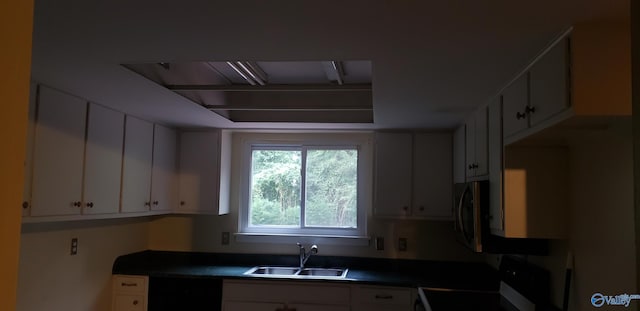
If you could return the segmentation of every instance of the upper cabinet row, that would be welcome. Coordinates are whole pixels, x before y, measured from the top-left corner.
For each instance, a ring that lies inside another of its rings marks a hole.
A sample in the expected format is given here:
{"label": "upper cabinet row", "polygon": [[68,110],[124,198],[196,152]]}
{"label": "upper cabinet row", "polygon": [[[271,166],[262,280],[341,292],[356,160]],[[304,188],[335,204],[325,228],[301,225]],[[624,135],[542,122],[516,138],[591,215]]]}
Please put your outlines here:
{"label": "upper cabinet row", "polygon": [[566,234],[566,207],[568,203],[568,145],[560,143],[564,140],[562,129],[580,130],[584,120],[588,126],[600,121],[605,124],[613,117],[627,117],[631,115],[630,45],[629,26],[624,24],[598,23],[578,25],[561,36],[512,81],[487,105],[478,110],[454,133],[454,182],[461,182],[480,178],[490,180],[490,207],[488,215],[492,234],[508,237],[561,238]]}
{"label": "upper cabinet row", "polygon": [[219,204],[221,144],[226,135],[220,131],[177,133],[172,129],[124,114],[44,86],[34,86],[32,95],[27,156],[25,163],[25,182],[24,201],[22,205],[25,221],[122,217],[173,212],[198,213],[217,213],[229,209]]}

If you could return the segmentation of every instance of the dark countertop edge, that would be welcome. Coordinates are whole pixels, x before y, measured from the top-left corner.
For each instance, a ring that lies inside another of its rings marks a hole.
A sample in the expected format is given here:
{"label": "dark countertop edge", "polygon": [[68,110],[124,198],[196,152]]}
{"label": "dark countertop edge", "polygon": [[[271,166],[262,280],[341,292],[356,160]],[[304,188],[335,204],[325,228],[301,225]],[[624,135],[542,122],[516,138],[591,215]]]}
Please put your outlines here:
{"label": "dark countertop edge", "polygon": [[[263,277],[244,275],[244,272],[255,266],[270,265],[297,266],[289,262],[296,256],[286,255],[208,253],[154,251],[149,250],[117,257],[112,270],[112,274],[141,275],[153,277],[202,278],[208,278],[265,281],[308,282],[326,282],[413,288],[422,287],[435,287],[459,289],[497,290],[499,284],[497,271],[485,264],[475,263],[446,262],[377,258],[329,257],[322,258],[316,257],[316,266],[310,261],[308,267],[343,267],[349,269],[346,279],[325,279],[274,277]],[[451,276],[442,274],[442,267],[446,267],[458,275]],[[272,261],[280,257],[286,259],[280,265]],[[230,258],[239,258],[238,263],[223,262]],[[370,262],[370,267],[358,261]],[[434,273],[435,277],[427,276],[430,272]],[[254,260],[264,260],[257,264]],[[375,263],[384,264],[376,267]],[[471,271],[476,268],[481,271]]]}

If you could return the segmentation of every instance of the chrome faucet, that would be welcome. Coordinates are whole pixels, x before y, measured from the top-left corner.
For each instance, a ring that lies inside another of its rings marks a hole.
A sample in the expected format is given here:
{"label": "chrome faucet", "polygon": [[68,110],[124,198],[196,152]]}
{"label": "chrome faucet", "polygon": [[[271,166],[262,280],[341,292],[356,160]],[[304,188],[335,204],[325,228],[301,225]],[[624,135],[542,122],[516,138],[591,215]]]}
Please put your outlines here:
{"label": "chrome faucet", "polygon": [[299,255],[300,269],[303,269],[305,264],[309,258],[310,257],[314,254],[317,254],[318,250],[318,249],[317,245],[312,245],[308,253],[306,252],[304,246],[300,243],[296,243],[299,248]]}

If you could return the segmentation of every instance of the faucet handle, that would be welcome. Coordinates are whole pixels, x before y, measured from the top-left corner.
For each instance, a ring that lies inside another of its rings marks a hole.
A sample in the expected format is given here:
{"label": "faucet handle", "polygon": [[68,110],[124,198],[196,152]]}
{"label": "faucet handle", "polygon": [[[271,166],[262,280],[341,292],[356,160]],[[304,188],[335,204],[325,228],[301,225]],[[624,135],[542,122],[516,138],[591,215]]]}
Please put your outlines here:
{"label": "faucet handle", "polygon": [[318,253],[318,246],[314,244],[314,245],[311,246],[310,251],[310,252],[315,254]]}
{"label": "faucet handle", "polygon": [[304,247],[301,243],[297,242],[296,245],[300,248],[304,248]]}

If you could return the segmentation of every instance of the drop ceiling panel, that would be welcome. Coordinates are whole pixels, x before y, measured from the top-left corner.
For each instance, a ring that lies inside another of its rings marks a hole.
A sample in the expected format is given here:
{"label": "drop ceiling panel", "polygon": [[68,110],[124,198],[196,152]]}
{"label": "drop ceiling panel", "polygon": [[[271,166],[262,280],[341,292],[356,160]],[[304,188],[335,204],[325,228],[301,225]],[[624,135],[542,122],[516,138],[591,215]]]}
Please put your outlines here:
{"label": "drop ceiling panel", "polygon": [[[373,113],[371,81],[371,61],[297,61],[225,61],[125,64],[123,66],[167,88],[197,104],[233,122],[303,122],[326,123],[373,123]],[[258,68],[249,70],[243,69],[252,66]],[[335,63],[337,67],[326,67]]]}

